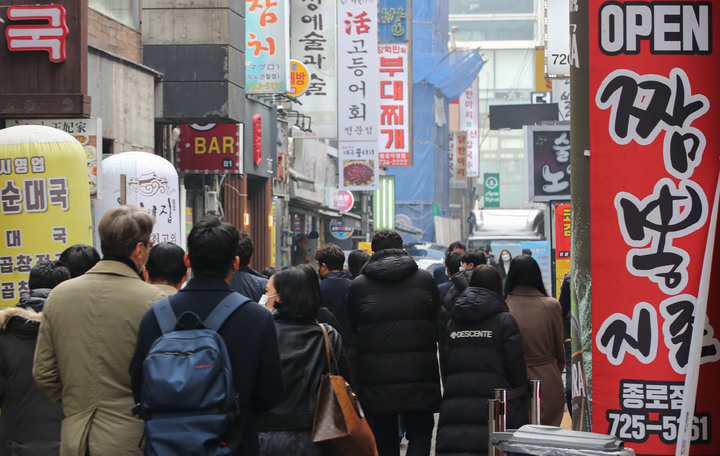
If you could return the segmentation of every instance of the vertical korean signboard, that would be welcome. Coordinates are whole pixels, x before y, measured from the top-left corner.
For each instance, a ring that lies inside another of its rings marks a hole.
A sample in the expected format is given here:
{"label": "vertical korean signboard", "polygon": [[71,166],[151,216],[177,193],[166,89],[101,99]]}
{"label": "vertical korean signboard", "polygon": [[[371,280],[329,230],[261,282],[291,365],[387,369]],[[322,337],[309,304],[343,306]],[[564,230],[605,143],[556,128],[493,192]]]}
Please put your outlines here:
{"label": "vertical korean signboard", "polygon": [[287,0],[245,0],[246,6],[246,50],[245,55],[246,77],[246,93],[285,93],[288,89],[288,46],[289,28]]}
{"label": "vertical korean signboard", "polygon": [[471,86],[462,93],[459,98],[460,118],[460,130],[466,133],[467,155],[467,177],[479,177],[479,97],[478,79],[476,77]]}
{"label": "vertical korean signboard", "polygon": [[526,154],[528,162],[528,185],[530,201],[557,201],[570,199],[570,128],[566,126],[525,126],[524,130]]}
{"label": "vertical korean signboard", "polygon": [[720,372],[720,344],[715,333],[720,326],[719,287],[710,287],[706,319],[701,278],[712,264],[711,284],[719,281],[720,265],[716,259],[705,257],[706,244],[717,236],[710,228],[711,214],[718,209],[715,192],[718,181],[720,137],[719,120],[720,93],[715,72],[708,70],[717,66],[719,10],[708,1],[589,1],[590,199],[591,221],[593,364],[592,399],[593,431],[616,435],[637,453],[655,455],[675,454],[684,395],[693,391],[685,388],[685,373],[696,370],[690,348],[693,331],[703,330],[695,322],[704,322],[697,397],[689,435],[691,455],[720,454],[720,398],[714,384]]}
{"label": "vertical korean signboard", "polygon": [[50,127],[33,125],[23,125],[0,130],[0,236],[0,306],[11,306],[17,304],[21,293],[29,292],[28,281],[31,268],[41,262],[55,260],[66,248],[76,244],[92,244],[91,215],[86,156],[82,146],[71,135]]}
{"label": "vertical korean signboard", "polygon": [[353,141],[360,140],[371,141],[377,139],[378,105],[378,92],[377,17],[377,0],[357,0],[338,3],[338,82],[340,95],[338,99],[338,141]]}
{"label": "vertical korean signboard", "polygon": [[564,204],[558,204],[554,206],[555,228],[555,252],[556,288],[559,298],[559,292],[565,274],[570,272],[571,217],[571,204],[568,203]]}
{"label": "vertical korean signboard", "polygon": [[379,91],[379,133],[378,140],[380,163],[381,167],[404,166],[411,166],[412,159],[412,57],[409,45],[411,20],[408,0],[379,0],[377,9],[378,17]]}
{"label": "vertical korean signboard", "polygon": [[337,99],[336,30],[336,2],[319,0],[291,1],[291,58],[301,61],[309,70],[309,82],[302,99],[302,105],[295,108],[301,113],[311,118],[311,132],[304,132],[293,128],[293,136],[303,138],[337,138]]}
{"label": "vertical korean signboard", "polygon": [[450,132],[449,147],[449,160],[450,182],[450,188],[467,188],[466,169],[466,132]]}

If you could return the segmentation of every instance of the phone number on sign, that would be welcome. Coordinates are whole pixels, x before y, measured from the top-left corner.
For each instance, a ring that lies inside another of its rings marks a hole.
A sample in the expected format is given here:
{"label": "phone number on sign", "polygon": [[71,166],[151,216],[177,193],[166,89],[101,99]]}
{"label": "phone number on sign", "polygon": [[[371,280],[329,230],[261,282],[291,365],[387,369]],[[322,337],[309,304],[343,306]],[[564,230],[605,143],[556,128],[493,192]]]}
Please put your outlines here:
{"label": "phone number on sign", "polygon": [[282,82],[266,82],[264,83],[247,83],[247,90],[251,91],[260,90],[267,90],[284,89],[286,85]]}
{"label": "phone number on sign", "polygon": [[[628,442],[643,443],[653,434],[657,434],[662,442],[668,444],[673,444],[677,442],[679,416],[659,414],[657,421],[651,421],[646,414],[632,414],[614,410],[608,410],[606,416],[609,424],[608,433]],[[694,415],[691,433],[692,443],[709,443],[711,438],[710,431],[711,418],[709,413],[699,413]]]}

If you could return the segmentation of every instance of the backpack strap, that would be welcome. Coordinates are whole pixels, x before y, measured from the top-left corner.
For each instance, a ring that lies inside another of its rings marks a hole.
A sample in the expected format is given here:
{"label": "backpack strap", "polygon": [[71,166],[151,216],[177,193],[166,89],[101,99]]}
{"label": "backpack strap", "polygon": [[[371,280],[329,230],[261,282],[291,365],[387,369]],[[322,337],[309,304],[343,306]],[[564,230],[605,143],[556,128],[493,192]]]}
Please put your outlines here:
{"label": "backpack strap", "polygon": [[169,296],[166,296],[155,302],[152,308],[161,331],[164,334],[174,331],[178,317],[172,309],[170,305]]}
{"label": "backpack strap", "polygon": [[229,316],[236,310],[243,305],[252,300],[236,292],[231,292],[217,305],[204,321],[206,328],[211,329],[217,332]]}

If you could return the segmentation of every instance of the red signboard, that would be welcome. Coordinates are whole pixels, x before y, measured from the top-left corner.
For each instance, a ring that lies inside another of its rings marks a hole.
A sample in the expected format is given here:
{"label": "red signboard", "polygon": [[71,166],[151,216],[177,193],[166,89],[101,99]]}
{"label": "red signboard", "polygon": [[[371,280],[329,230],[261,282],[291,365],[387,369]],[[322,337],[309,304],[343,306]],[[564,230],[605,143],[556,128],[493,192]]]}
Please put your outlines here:
{"label": "red signboard", "polygon": [[715,258],[705,258],[706,245],[716,238],[710,227],[711,213],[717,210],[715,192],[718,181],[720,137],[719,120],[720,92],[714,70],[718,65],[720,10],[707,1],[589,1],[589,59],[592,310],[592,409],[593,431],[616,435],[638,454],[659,455],[674,454],[685,396],[694,389],[685,385],[686,373],[695,369],[690,347],[693,331],[704,323],[697,398],[690,430],[691,455],[720,455],[720,398],[713,383],[720,373],[720,342],[714,328],[720,328],[720,287],[710,287],[706,321],[701,278],[713,266],[709,284],[720,281],[719,248],[715,249]]}
{"label": "red signboard", "polygon": [[253,163],[258,166],[262,160],[262,118],[261,114],[257,114],[253,116]]}
{"label": "red signboard", "polygon": [[194,173],[238,173],[242,172],[240,165],[242,154],[242,129],[241,124],[193,124],[178,126],[180,133],[177,144],[177,168],[179,172]]}
{"label": "red signboard", "polygon": [[[66,9],[59,5],[43,5],[21,6],[8,6],[8,19],[12,21],[24,21],[26,25],[8,25],[5,30],[9,51],[47,51],[52,62],[63,62],[66,57],[66,40],[68,33],[68,27],[66,23]],[[33,23],[38,21],[46,22],[41,24]]]}

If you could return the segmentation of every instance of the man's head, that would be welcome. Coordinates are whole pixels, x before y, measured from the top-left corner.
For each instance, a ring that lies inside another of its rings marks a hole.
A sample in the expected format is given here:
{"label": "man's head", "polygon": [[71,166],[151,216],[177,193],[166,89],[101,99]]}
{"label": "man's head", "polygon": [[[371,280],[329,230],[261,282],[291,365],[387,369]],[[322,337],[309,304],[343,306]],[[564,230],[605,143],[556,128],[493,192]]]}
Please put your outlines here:
{"label": "man's head", "polygon": [[462,254],[459,252],[451,252],[447,254],[445,259],[446,273],[449,277],[451,277],[458,272],[461,265]]}
{"label": "man's head", "polygon": [[303,250],[307,250],[308,248],[308,236],[304,234],[301,234],[295,238],[295,244],[297,249]]}
{"label": "man's head", "polygon": [[243,231],[240,234],[240,238],[237,249],[237,256],[239,257],[240,265],[246,266],[250,263],[254,250],[254,245],[252,240],[250,236],[247,232]]}
{"label": "man's head", "polygon": [[447,253],[456,252],[464,253],[466,250],[466,245],[459,241],[454,241],[456,242],[453,242],[448,246]]}
{"label": "man's head", "polygon": [[60,283],[71,278],[70,270],[60,261],[48,261],[37,264],[30,271],[28,284],[29,290],[46,289],[52,289]]}
{"label": "man's head", "polygon": [[78,244],[67,248],[61,254],[59,259],[69,270],[73,278],[82,275],[94,266],[98,262],[100,261],[100,255],[94,247],[82,244]]}
{"label": "man's head", "polygon": [[470,270],[482,264],[487,264],[487,258],[484,252],[478,249],[471,248],[466,251],[462,256],[461,260],[461,264],[466,270]]}
{"label": "man's head", "polygon": [[315,252],[315,256],[318,266],[318,271],[321,278],[324,278],[327,273],[331,272],[342,271],[345,260],[344,252],[336,245],[329,243]]}
{"label": "man's head", "polygon": [[104,255],[111,255],[129,259],[134,262],[138,271],[146,261],[150,246],[150,238],[155,220],[153,216],[146,210],[140,207],[132,205],[123,205],[108,210],[103,216],[98,226],[98,231],[101,243],[101,248]]}
{"label": "man's head", "polygon": [[375,233],[371,242],[371,248],[374,253],[382,250],[391,249],[403,249],[403,242],[401,236],[397,232],[389,230],[382,230]]}
{"label": "man's head", "polygon": [[367,262],[369,258],[369,254],[367,252],[358,249],[351,252],[350,253],[347,260],[348,264],[348,269],[353,279],[361,274],[361,269]]}
{"label": "man's head", "polygon": [[236,254],[240,236],[238,231],[233,225],[220,221],[215,215],[206,215],[196,223],[187,238],[187,244],[186,265],[192,268],[195,276],[208,276],[228,280],[234,271],[238,269],[239,263]]}
{"label": "man's head", "polygon": [[154,284],[164,284],[172,286],[179,289],[187,278],[188,270],[184,260],[185,251],[181,247],[176,244],[165,242],[157,245],[152,248],[149,254],[144,270],[144,275],[147,282]]}

